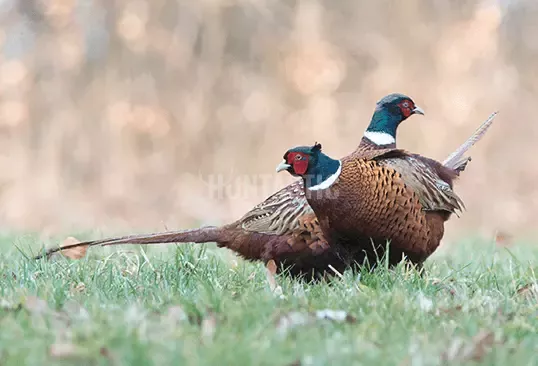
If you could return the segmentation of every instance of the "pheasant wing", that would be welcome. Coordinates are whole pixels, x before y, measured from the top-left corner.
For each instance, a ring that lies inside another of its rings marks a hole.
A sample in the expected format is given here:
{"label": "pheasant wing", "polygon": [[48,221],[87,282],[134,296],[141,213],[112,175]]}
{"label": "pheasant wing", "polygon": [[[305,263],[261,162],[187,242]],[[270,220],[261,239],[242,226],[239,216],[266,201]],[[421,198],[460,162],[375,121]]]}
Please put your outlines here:
{"label": "pheasant wing", "polygon": [[446,211],[452,213],[457,213],[457,211],[463,211],[464,207],[463,200],[452,190],[452,183],[455,173],[443,167],[439,164],[434,164],[428,159],[424,159],[420,156],[415,154],[411,155],[409,154],[403,157],[391,158],[381,160],[380,164],[391,168],[400,173],[404,181],[417,195],[420,203],[425,211]]}
{"label": "pheasant wing", "polygon": [[424,210],[429,211],[446,211],[452,213],[456,213],[456,211],[463,211],[464,207],[463,201],[456,194],[452,188],[452,181],[457,177],[458,172],[444,166],[435,160],[423,157],[417,154],[413,154],[401,149],[364,150],[358,149],[352,154],[352,158],[357,158],[367,160],[376,160],[381,165],[395,170],[400,174],[405,184],[409,186],[416,194]]}
{"label": "pheasant wing", "polygon": [[240,220],[242,229],[253,232],[278,235],[291,234],[302,228],[300,218],[304,216],[314,214],[306,199],[303,188],[303,182],[300,180],[289,185],[272,195],[245,214]]}

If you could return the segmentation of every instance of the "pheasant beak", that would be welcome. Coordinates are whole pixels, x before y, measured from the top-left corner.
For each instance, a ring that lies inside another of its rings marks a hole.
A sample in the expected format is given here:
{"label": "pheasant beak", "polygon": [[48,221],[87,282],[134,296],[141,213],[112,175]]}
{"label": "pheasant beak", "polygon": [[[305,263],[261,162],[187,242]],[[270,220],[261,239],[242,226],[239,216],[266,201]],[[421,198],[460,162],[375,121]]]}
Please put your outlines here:
{"label": "pheasant beak", "polygon": [[416,107],[412,110],[413,114],[417,114],[424,115],[424,110],[418,106],[414,106]]}
{"label": "pheasant beak", "polygon": [[286,160],[282,160],[276,168],[276,171],[277,173],[284,170],[288,170],[291,166],[290,164],[287,164]]}

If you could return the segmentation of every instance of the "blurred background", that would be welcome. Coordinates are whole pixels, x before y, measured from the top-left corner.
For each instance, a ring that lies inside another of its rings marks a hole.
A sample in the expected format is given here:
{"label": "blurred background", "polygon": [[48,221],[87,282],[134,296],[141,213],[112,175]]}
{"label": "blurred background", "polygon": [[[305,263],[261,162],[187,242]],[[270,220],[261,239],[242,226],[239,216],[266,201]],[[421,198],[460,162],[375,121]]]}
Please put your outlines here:
{"label": "blurred background", "polygon": [[413,116],[399,128],[398,145],[441,161],[468,137],[492,112],[501,111],[489,132],[471,151],[473,159],[456,188],[468,207],[460,219],[455,217],[447,224],[447,241],[469,234],[492,236],[498,231],[512,235],[532,235],[538,206],[538,192],[536,100],[538,91],[538,2],[531,0],[478,1],[470,0],[299,0],[295,1],[245,0],[0,0],[0,226],[6,230],[36,231],[45,235],[96,229],[104,234],[184,228],[233,221],[274,191],[293,180],[290,175],[273,173],[286,148],[320,141],[328,154],[341,157],[355,149],[372,115],[376,100],[393,91],[407,94],[426,111],[426,116]]}

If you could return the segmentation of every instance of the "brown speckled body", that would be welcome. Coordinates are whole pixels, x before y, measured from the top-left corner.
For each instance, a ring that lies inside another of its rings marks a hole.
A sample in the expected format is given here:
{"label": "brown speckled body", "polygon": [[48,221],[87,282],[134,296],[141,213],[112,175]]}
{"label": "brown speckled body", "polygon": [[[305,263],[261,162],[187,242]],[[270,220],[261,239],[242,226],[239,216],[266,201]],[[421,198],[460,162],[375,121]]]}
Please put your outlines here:
{"label": "brown speckled body", "polygon": [[[306,279],[314,279],[335,274],[327,268],[330,263],[336,271],[343,272],[348,265],[331,248],[321,229],[317,218],[308,203],[304,194],[304,185],[302,180],[297,180],[275,193],[253,208],[237,221],[220,227],[202,227],[197,229],[165,232],[146,235],[133,235],[85,242],[64,247],[64,249],[80,246],[102,246],[126,244],[185,243],[190,242],[195,243],[216,242],[218,246],[230,249],[245,259],[252,261],[261,261],[265,263],[273,259],[277,265],[278,272],[285,271],[294,277],[302,277]],[[350,156],[371,150],[394,148],[395,143],[381,147],[363,137],[358,147]],[[54,248],[37,257],[49,256],[61,248]]]}
{"label": "brown speckled body", "polygon": [[[350,197],[350,201],[341,203],[347,210],[332,212],[338,208],[329,202],[319,201],[319,210],[324,213],[318,219],[305,197],[303,181],[299,180],[283,188],[255,207],[238,220],[230,224],[219,227],[203,227],[195,229],[118,237],[84,242],[51,249],[35,258],[48,256],[60,250],[83,246],[101,246],[125,244],[193,243],[216,242],[219,247],[229,248],[247,260],[267,262],[274,259],[280,272],[284,268],[293,276],[301,276],[308,279],[334,273],[327,269],[329,264],[342,273],[352,261],[362,262],[364,258],[375,261],[368,244],[373,234],[377,249],[383,250],[385,237],[391,237],[397,249],[390,251],[391,263],[398,262],[404,252],[413,262],[420,263],[434,251],[442,237],[444,223],[459,203],[451,197],[452,190],[442,186],[432,190],[432,184],[424,184],[424,180],[435,185],[443,181],[451,188],[453,178],[463,171],[468,161],[463,155],[470,147],[484,135],[492,120],[491,116],[477,131],[442,164],[417,155],[408,155],[408,159],[400,159],[397,153],[390,153],[382,159],[366,162],[395,147],[394,143],[381,147],[364,137],[356,151],[343,159],[346,163],[345,176],[352,182],[358,181],[361,194],[365,200],[359,202],[351,193],[355,187],[342,181],[335,187],[341,186],[343,195]],[[357,167],[365,179],[358,179],[350,168]],[[336,250],[346,247],[353,252],[349,257]],[[345,244],[344,237],[352,238],[352,245]],[[354,227],[356,219],[361,223],[360,230]],[[357,210],[357,215],[344,214],[349,211]],[[368,210],[373,210],[377,215],[368,214]],[[333,246],[332,240],[337,240],[338,245]],[[399,174],[404,174],[405,185]]]}
{"label": "brown speckled body", "polygon": [[[275,260],[279,272],[284,270],[292,276],[313,279],[335,274],[327,268],[329,264],[341,273],[350,265],[349,256],[344,256],[331,247],[323,232],[318,219],[306,199],[302,179],[283,188],[249,211],[240,219],[230,224],[219,227],[203,227],[198,229],[168,232],[145,235],[137,235],[99,240],[77,244],[74,246],[87,245],[92,246],[101,245],[171,243],[190,242],[197,243],[216,242],[219,247],[224,247],[232,250],[247,260],[267,262],[271,260]],[[387,151],[363,138],[358,148],[344,160],[359,156],[378,155],[377,151]],[[359,253],[353,258],[360,262],[363,255]],[[46,253],[49,255],[58,250],[56,248]],[[369,243],[370,239],[363,241]]]}
{"label": "brown speckled body", "polygon": [[[436,206],[434,211],[425,210],[417,193],[409,185],[415,174],[424,174],[422,170],[415,171],[416,167],[413,163],[420,157],[397,150],[379,151],[355,154],[342,160],[342,171],[340,176],[332,186],[323,191],[307,192],[307,200],[317,215],[323,232],[333,247],[337,249],[341,257],[361,263],[366,259],[372,264],[385,254],[386,244],[390,240],[389,264],[393,265],[400,261],[403,254],[414,263],[420,264],[437,248],[444,233],[444,223],[452,212]],[[458,207],[459,199],[452,193],[445,203],[450,207]],[[446,183],[451,187],[454,173],[442,171],[450,176]],[[427,173],[435,180],[442,179],[431,169]],[[425,170],[430,164],[424,164]]]}

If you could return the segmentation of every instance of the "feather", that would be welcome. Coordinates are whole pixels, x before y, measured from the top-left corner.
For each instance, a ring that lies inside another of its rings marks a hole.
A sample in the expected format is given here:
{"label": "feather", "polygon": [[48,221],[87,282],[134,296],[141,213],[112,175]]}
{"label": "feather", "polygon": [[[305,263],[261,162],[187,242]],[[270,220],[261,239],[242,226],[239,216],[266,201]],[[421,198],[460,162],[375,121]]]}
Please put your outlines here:
{"label": "feather", "polygon": [[486,121],[482,123],[474,133],[461,145],[451,154],[444,160],[442,164],[446,167],[460,172],[465,169],[466,165],[471,159],[470,157],[462,157],[469,149],[471,147],[484,136],[487,131],[492,124],[498,112],[495,112],[490,115]]}

